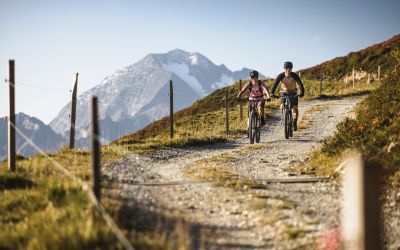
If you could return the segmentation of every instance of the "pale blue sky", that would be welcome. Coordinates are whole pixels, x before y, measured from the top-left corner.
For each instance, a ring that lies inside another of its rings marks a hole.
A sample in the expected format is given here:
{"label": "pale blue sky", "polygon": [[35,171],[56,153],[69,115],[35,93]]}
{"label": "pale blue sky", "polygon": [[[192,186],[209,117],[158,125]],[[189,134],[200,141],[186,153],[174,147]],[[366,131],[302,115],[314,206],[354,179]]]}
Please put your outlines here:
{"label": "pale blue sky", "polygon": [[[355,51],[390,38],[400,32],[400,1],[299,1],[269,1],[265,0],[221,1],[178,1],[174,0],[164,1],[40,1],[0,0],[0,104],[0,116],[7,115],[8,91],[3,79],[8,77],[8,59],[16,59],[17,102],[16,106],[17,112],[24,112],[49,122],[70,99],[70,94],[68,90],[71,86],[73,72],[80,72],[78,93],[81,93],[99,83],[104,77],[113,73],[120,68],[134,63],[150,53],[163,53],[176,48],[200,52],[217,64],[225,64],[230,70],[238,70],[244,67],[254,68],[269,76],[275,76],[281,69],[283,61],[290,60],[294,62],[295,70],[315,65],[323,61]],[[18,82],[63,90],[55,91],[18,86]]]}

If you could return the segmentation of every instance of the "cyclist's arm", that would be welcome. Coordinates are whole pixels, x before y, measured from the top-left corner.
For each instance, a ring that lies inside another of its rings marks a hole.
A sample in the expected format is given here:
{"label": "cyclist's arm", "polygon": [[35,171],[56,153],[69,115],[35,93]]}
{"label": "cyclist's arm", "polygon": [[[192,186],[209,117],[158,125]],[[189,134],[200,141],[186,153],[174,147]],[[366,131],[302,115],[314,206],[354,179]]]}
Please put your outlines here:
{"label": "cyclist's arm", "polygon": [[293,76],[292,76],[295,80],[299,86],[300,90],[300,95],[303,96],[304,96],[304,87],[302,82],[300,78],[297,73],[292,72]]}
{"label": "cyclist's arm", "polygon": [[266,86],[263,82],[261,86],[262,86],[262,88],[264,95],[266,95],[269,100],[270,96],[270,95]]}
{"label": "cyclist's arm", "polygon": [[284,73],[282,73],[278,75],[277,78],[276,78],[271,90],[271,95],[275,95],[274,94],[276,90],[276,89],[283,78],[284,77]]}
{"label": "cyclist's arm", "polygon": [[245,92],[248,87],[250,83],[249,83],[245,84],[245,85],[240,91],[237,97],[240,98],[243,93]]}

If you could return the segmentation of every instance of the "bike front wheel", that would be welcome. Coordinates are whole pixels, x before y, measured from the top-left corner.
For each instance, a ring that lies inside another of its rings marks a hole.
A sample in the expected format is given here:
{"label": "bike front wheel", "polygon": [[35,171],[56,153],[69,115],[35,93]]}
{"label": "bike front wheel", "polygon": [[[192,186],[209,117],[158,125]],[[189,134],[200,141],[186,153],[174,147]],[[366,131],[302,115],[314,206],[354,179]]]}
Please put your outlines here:
{"label": "bike front wheel", "polygon": [[291,113],[289,113],[290,117],[289,121],[290,120],[289,135],[291,137],[293,137],[293,132],[294,124],[293,117]]}
{"label": "bike front wheel", "polygon": [[284,134],[286,139],[289,139],[290,131],[289,133],[290,129],[290,115],[288,110],[286,108],[285,112],[284,121]]}
{"label": "bike front wheel", "polygon": [[256,123],[257,121],[256,117],[256,113],[253,111],[252,111],[249,116],[249,134],[250,144],[254,144],[254,141],[256,137],[256,128],[257,124]]}

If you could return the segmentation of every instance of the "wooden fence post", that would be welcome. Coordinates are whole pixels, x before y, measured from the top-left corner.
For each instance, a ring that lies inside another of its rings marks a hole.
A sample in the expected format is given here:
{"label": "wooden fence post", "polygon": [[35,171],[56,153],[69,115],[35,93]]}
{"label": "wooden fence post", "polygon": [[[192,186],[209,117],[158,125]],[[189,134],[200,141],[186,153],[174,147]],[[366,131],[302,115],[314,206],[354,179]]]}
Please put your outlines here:
{"label": "wooden fence post", "polygon": [[365,250],[374,249],[378,250],[382,249],[381,228],[381,220],[380,211],[381,207],[379,199],[382,189],[380,184],[381,180],[382,167],[375,162],[365,162],[359,154],[346,164],[344,183],[344,187],[342,213],[342,232],[345,249]]}
{"label": "wooden fence post", "polygon": [[169,88],[170,104],[170,138],[173,138],[174,134],[174,118],[173,113],[174,115],[173,106],[173,82],[174,81],[170,80]]}
{"label": "wooden fence post", "polygon": [[9,60],[9,106],[8,129],[8,170],[14,172],[16,169],[16,151],[15,130],[15,125],[16,127],[15,120],[15,61],[13,60]]}
{"label": "wooden fence post", "polygon": [[[240,115],[240,120],[243,120],[243,108],[242,103],[243,102],[239,101]],[[239,83],[239,91],[243,90],[242,89],[242,81],[240,78]]]}
{"label": "wooden fence post", "polygon": [[225,89],[225,102],[226,124],[226,133],[228,136],[229,132],[229,110],[228,89]]}
{"label": "wooden fence post", "polygon": [[101,200],[100,181],[100,139],[98,121],[98,99],[96,96],[92,96],[91,101],[91,133],[92,137],[91,144],[92,169],[92,189],[98,201]]}
{"label": "wooden fence post", "polygon": [[380,78],[381,68],[382,67],[378,66],[378,85],[380,82]]}
{"label": "wooden fence post", "polygon": [[320,96],[322,93],[322,87],[324,75],[324,74],[321,70],[320,77]]}
{"label": "wooden fence post", "polygon": [[353,86],[353,90],[355,90],[355,71],[353,67],[352,72],[352,78]]}
{"label": "wooden fence post", "polygon": [[367,83],[369,84],[371,79],[370,77],[370,73],[368,73]]}
{"label": "wooden fence post", "polygon": [[74,78],[74,80],[72,92],[71,111],[71,118],[70,137],[70,146],[69,146],[71,149],[74,148],[75,136],[75,132],[76,114],[76,109],[77,93],[78,75],[80,73],[75,73]]}

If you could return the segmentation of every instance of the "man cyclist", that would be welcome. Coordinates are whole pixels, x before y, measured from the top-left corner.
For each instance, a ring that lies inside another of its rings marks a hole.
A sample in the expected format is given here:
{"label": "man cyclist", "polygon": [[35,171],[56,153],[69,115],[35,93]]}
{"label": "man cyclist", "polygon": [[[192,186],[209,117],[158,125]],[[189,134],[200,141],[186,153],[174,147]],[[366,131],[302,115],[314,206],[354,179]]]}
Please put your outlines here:
{"label": "man cyclist", "polygon": [[299,116],[298,104],[297,89],[296,82],[299,86],[300,90],[300,97],[304,97],[304,88],[301,80],[299,76],[294,72],[292,72],[293,67],[293,63],[288,61],[284,63],[284,72],[278,75],[272,87],[271,94],[272,99],[276,96],[274,94],[279,83],[281,83],[280,97],[281,103],[280,107],[283,114],[283,107],[285,100],[284,96],[281,94],[288,94],[292,107],[294,123],[294,127],[293,130],[296,131],[297,129],[297,120]]}
{"label": "man cyclist", "polygon": [[236,99],[240,99],[241,95],[247,90],[249,91],[249,100],[257,101],[258,99],[258,109],[260,110],[261,118],[261,126],[265,125],[265,120],[264,113],[265,103],[264,94],[267,98],[267,101],[270,101],[270,96],[266,87],[264,83],[260,80],[259,79],[259,74],[257,71],[253,70],[250,73],[250,77],[251,81],[244,86],[240,91]]}

